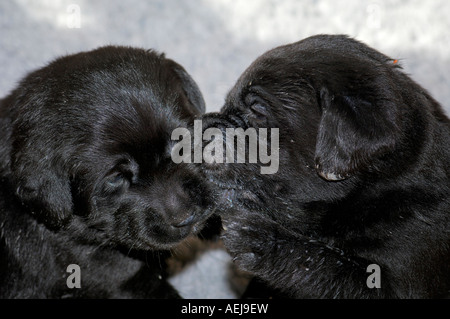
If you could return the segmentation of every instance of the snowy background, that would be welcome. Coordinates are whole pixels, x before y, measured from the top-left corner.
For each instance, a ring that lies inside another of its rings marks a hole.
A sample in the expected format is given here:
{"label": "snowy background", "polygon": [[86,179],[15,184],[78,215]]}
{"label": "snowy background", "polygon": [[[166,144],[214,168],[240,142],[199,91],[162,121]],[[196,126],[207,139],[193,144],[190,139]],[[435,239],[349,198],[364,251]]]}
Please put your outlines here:
{"label": "snowy background", "polygon": [[[226,94],[240,74],[255,58],[273,47],[295,41],[319,33],[348,34],[394,58],[400,59],[405,70],[437,99],[450,115],[450,0],[412,0],[372,1],[350,0],[171,0],[140,1],[136,0],[119,1],[103,0],[90,1],[84,0],[12,0],[0,1],[0,96],[6,95],[26,73],[44,65],[57,56],[91,49],[108,44],[129,45],[159,50],[183,65],[200,86],[207,104],[207,111],[219,110]],[[235,298],[236,293],[229,281],[230,259],[220,247],[215,245],[203,249],[179,272],[170,279],[186,298]]]}

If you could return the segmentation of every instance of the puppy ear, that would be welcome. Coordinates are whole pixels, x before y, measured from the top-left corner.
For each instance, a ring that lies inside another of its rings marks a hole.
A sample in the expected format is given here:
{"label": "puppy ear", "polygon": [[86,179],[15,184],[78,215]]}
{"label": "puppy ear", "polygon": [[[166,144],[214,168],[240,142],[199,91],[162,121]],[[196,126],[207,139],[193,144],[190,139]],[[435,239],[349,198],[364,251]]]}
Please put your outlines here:
{"label": "puppy ear", "polygon": [[397,140],[398,130],[396,123],[396,111],[395,103],[374,87],[364,87],[353,83],[350,90],[345,89],[335,94],[326,87],[322,87],[320,91],[320,104],[322,108],[322,116],[320,122],[316,144],[315,157],[316,170],[321,177],[330,181],[338,181],[346,179],[353,174],[370,166],[376,158],[393,149]]}
{"label": "puppy ear", "polygon": [[182,87],[185,94],[189,102],[195,113],[201,114],[205,113],[206,108],[203,96],[198,86],[191,76],[187,72],[182,66],[172,60],[168,60],[173,70],[181,82]]}
{"label": "puppy ear", "polygon": [[27,143],[19,150],[15,150],[13,145],[13,153],[17,155],[13,160],[12,165],[12,172],[17,194],[24,204],[29,207],[32,213],[39,220],[51,228],[60,228],[71,218],[73,205],[69,177],[65,174],[59,162],[49,156],[41,157],[42,153],[35,147]]}

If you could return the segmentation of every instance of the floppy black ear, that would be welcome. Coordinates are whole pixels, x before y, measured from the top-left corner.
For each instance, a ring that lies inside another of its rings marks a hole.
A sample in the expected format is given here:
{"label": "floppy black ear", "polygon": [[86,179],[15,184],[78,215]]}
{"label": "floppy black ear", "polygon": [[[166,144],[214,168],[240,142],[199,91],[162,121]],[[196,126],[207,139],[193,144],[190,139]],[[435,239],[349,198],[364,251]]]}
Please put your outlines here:
{"label": "floppy black ear", "polygon": [[191,76],[187,72],[182,66],[175,62],[169,59],[171,66],[181,82],[183,90],[187,98],[193,109],[197,114],[201,114],[205,113],[206,108],[203,96],[198,86]]}
{"label": "floppy black ear", "polygon": [[12,174],[17,194],[24,204],[26,204],[36,218],[52,228],[58,228],[64,225],[71,217],[73,205],[69,176],[65,174],[61,162],[53,155],[56,150],[50,150],[45,154],[46,146],[29,141],[25,143],[13,144]]}
{"label": "floppy black ear", "polygon": [[395,100],[384,91],[370,85],[360,85],[355,83],[348,88],[336,93],[331,91],[326,87],[322,87],[320,91],[320,101],[322,112],[317,138],[315,154],[315,163],[318,174],[326,180],[335,181],[346,179],[353,174],[370,166],[377,157],[393,149],[397,140],[398,128],[396,124],[397,110]]}

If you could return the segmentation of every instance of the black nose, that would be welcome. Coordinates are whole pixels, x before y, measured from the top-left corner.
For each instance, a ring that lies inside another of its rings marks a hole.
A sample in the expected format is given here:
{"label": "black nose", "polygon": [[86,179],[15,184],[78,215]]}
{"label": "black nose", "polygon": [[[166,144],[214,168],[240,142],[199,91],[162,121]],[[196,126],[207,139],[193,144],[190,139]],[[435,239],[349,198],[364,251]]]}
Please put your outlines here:
{"label": "black nose", "polygon": [[178,223],[173,223],[172,226],[179,228],[191,225],[195,222],[194,217],[194,215],[192,215],[190,216],[184,220]]}

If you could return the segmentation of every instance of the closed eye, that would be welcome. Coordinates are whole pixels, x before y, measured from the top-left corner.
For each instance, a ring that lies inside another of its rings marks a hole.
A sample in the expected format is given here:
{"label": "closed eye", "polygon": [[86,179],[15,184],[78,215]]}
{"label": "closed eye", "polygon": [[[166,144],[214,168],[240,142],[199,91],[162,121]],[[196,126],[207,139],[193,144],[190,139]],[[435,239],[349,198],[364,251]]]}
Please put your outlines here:
{"label": "closed eye", "polygon": [[269,114],[268,115],[267,106],[267,102],[260,97],[254,94],[250,94],[245,98],[245,102],[252,114],[252,118],[257,121],[260,122],[264,122],[266,121]]}
{"label": "closed eye", "polygon": [[130,180],[121,172],[115,172],[108,176],[104,184],[104,191],[108,193],[112,193],[117,191],[124,190],[129,187],[130,183]]}
{"label": "closed eye", "polygon": [[258,103],[255,103],[251,105],[250,108],[254,114],[260,117],[267,117],[267,113],[265,107]]}
{"label": "closed eye", "polygon": [[107,183],[111,185],[112,186],[117,186],[123,184],[126,178],[125,177],[122,173],[118,173],[114,175],[107,180]]}
{"label": "closed eye", "polygon": [[134,160],[125,159],[118,162],[109,172],[105,177],[102,188],[105,193],[109,194],[127,190],[132,184],[137,182],[138,170],[138,166]]}

